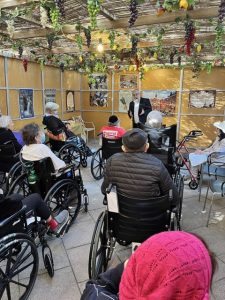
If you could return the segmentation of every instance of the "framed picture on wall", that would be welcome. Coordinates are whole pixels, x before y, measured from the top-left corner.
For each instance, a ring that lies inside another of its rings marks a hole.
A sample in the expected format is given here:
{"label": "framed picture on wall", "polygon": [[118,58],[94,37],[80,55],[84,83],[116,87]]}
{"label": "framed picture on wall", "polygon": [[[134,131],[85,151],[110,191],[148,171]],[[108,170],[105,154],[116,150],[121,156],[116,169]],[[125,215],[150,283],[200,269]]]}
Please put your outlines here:
{"label": "framed picture on wall", "polygon": [[66,111],[71,112],[75,111],[75,104],[74,95],[74,91],[70,90],[67,90],[66,93]]}
{"label": "framed picture on wall", "polygon": [[129,74],[125,75],[120,75],[120,89],[137,89],[138,87],[138,79],[137,75],[133,74]]}
{"label": "framed picture on wall", "polygon": [[120,90],[119,93],[119,112],[123,112],[127,113],[129,108],[129,104],[132,100],[132,91],[122,90]]}
{"label": "framed picture on wall", "polygon": [[45,104],[48,102],[56,102],[56,89],[46,89],[44,90]]}
{"label": "framed picture on wall", "polygon": [[103,74],[92,74],[92,81],[89,85],[90,91],[91,89],[90,96],[90,106],[108,107],[108,94],[107,90],[108,86],[107,81],[107,75]]}
{"label": "framed picture on wall", "polygon": [[21,119],[30,118],[34,117],[34,113],[33,96],[33,89],[19,89],[19,99],[20,117]]}
{"label": "framed picture on wall", "polygon": [[165,115],[170,115],[175,113],[176,107],[176,96],[177,92],[173,90],[153,90],[149,91],[143,91],[143,98],[147,98],[150,100],[152,108],[152,110],[157,110],[161,112]]}
{"label": "framed picture on wall", "polygon": [[189,107],[198,108],[211,108],[215,107],[216,97],[216,90],[191,90],[189,96]]}

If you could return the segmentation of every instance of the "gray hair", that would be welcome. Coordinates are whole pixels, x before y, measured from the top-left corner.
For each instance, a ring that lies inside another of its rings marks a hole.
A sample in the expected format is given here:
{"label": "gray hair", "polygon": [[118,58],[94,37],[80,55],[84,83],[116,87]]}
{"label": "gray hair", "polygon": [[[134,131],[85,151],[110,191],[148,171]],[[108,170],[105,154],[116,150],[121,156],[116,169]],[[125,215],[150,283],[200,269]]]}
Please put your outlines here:
{"label": "gray hair", "polygon": [[2,115],[0,118],[0,128],[7,128],[12,121],[11,117],[6,115]]}
{"label": "gray hair", "polygon": [[58,110],[59,109],[59,105],[57,103],[53,102],[47,102],[45,106],[45,112],[51,112],[55,110]]}

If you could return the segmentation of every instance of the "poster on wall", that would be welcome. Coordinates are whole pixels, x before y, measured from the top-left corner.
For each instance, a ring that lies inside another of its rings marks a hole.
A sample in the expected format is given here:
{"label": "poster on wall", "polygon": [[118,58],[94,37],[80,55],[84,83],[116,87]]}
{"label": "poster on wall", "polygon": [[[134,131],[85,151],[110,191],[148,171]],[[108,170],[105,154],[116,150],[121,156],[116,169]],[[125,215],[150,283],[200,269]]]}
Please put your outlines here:
{"label": "poster on wall", "polygon": [[108,107],[108,92],[104,90],[107,90],[107,75],[97,74],[93,74],[92,76],[93,80],[91,84],[89,84],[90,90],[91,90],[90,95],[90,106]]}
{"label": "poster on wall", "polygon": [[48,102],[56,102],[56,89],[46,89],[44,90],[45,104]]}
{"label": "poster on wall", "polygon": [[120,75],[120,88],[123,89],[137,89],[138,87],[138,79],[137,75],[129,74],[125,75]]}
{"label": "poster on wall", "polygon": [[143,91],[143,98],[149,98],[151,103],[152,107],[153,110],[157,110],[161,112],[165,115],[170,115],[175,113],[176,105],[176,93],[178,92],[171,90],[153,90],[149,91]]}
{"label": "poster on wall", "polygon": [[189,98],[189,107],[200,108],[210,108],[215,107],[216,95],[216,90],[192,90],[194,91],[190,91]]}
{"label": "poster on wall", "polygon": [[129,104],[132,100],[132,91],[121,90],[120,92],[119,90],[119,112],[125,112],[127,113],[129,108]]}
{"label": "poster on wall", "polygon": [[30,118],[34,117],[34,113],[33,98],[33,89],[19,89],[19,99],[20,115],[21,119]]}
{"label": "poster on wall", "polygon": [[74,95],[74,91],[69,90],[67,91],[66,92],[66,111],[71,112],[75,111],[75,106]]}

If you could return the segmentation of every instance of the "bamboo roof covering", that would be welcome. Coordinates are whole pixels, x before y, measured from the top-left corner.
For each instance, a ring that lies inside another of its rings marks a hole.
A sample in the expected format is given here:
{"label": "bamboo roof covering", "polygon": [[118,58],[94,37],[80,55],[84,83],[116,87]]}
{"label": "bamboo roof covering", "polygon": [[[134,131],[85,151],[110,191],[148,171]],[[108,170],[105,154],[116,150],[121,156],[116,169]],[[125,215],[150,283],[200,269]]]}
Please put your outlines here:
{"label": "bamboo roof covering", "polygon": [[[97,16],[97,27],[91,31],[91,46],[87,47],[83,27],[88,28],[90,21],[88,10],[88,1],[82,0],[61,0],[64,4],[65,15],[59,17],[60,28],[56,31],[49,17],[44,28],[41,19],[40,7],[43,1],[55,5],[55,0],[0,0],[1,13],[0,22],[0,53],[19,57],[18,49],[20,45],[23,49],[22,58],[32,59],[54,64],[63,62],[70,68],[95,54],[95,59],[102,60],[109,65],[127,65],[131,64],[131,42],[132,36],[138,36],[138,44],[139,58],[144,58],[144,63],[155,64],[171,64],[171,51],[176,56],[181,52],[180,56],[183,63],[192,62],[197,59],[207,63],[220,61],[220,65],[225,65],[225,40],[223,32],[220,53],[215,50],[216,29],[218,24],[218,10],[223,0],[196,0],[194,6],[191,10],[181,10],[166,12],[159,16],[156,12],[160,4],[163,5],[164,1],[157,0],[143,0],[141,4],[137,4],[138,17],[134,25],[130,28],[128,22],[131,14],[129,8],[130,0],[105,0],[101,2],[99,12]],[[192,47],[202,46],[199,52],[194,50],[191,56],[184,54],[181,49],[185,44],[185,29],[184,24],[188,14],[189,19],[194,21],[195,27],[195,39]],[[96,50],[100,38],[104,47],[104,54],[99,54]],[[109,35],[112,30],[115,34],[114,46],[110,47]],[[50,35],[53,40],[52,48],[49,45],[48,38]],[[79,45],[77,36],[82,37]],[[12,28],[10,33],[10,23]]]}

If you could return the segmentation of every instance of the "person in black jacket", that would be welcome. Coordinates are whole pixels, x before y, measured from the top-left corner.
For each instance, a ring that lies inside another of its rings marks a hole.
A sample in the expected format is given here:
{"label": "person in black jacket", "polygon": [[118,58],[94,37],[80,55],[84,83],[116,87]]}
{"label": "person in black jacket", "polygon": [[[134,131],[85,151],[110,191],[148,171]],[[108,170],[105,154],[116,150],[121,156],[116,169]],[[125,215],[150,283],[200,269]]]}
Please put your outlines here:
{"label": "person in black jacket", "polygon": [[133,99],[134,100],[130,102],[129,107],[128,114],[129,118],[132,118],[133,126],[133,128],[139,127],[138,124],[139,123],[145,124],[147,116],[152,109],[150,101],[148,98],[140,98],[140,92],[136,90],[132,92]]}
{"label": "person in black jacket", "polygon": [[[18,156],[15,154],[19,153],[22,147],[18,142],[12,131],[14,125],[11,118],[8,116],[2,115],[0,118],[0,145],[3,145],[7,143],[11,142],[11,146],[9,143],[9,148],[6,148],[2,147],[0,153],[0,171],[5,172],[9,172],[10,168],[19,160]],[[9,151],[10,148],[10,153]]]}
{"label": "person in black jacket", "polygon": [[117,191],[129,197],[136,198],[137,196],[141,199],[147,199],[157,196],[161,196],[167,194],[172,188],[173,192],[173,205],[176,206],[179,198],[177,189],[173,183],[171,178],[164,164],[158,159],[147,152],[149,145],[147,141],[148,136],[144,131],[138,128],[136,128],[126,132],[122,138],[123,145],[122,148],[124,152],[115,154],[108,159],[105,167],[104,178],[101,188],[102,193],[105,194],[109,184],[113,184],[117,186]]}

